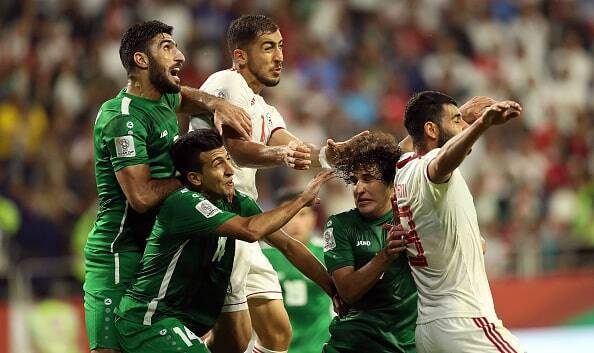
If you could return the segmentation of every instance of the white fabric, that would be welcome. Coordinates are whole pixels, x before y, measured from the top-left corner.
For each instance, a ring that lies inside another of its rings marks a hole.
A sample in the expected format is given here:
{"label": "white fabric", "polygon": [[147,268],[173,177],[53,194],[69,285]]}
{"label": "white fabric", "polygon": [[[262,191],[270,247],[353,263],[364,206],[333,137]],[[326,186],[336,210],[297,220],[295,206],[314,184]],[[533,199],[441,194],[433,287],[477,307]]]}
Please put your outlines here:
{"label": "white fabric", "polygon": [[500,320],[491,322],[484,318],[445,318],[432,321],[428,323],[417,325],[415,334],[416,338],[417,353],[474,353],[478,352],[493,353],[524,353],[525,351],[520,345],[518,339],[509,332],[502,324]]}
{"label": "white fabric", "polygon": [[[414,228],[420,243],[412,243],[415,232],[409,232],[407,250],[418,292],[418,324],[424,324],[436,319],[460,317],[484,317],[494,322],[497,318],[486,274],[478,224],[472,196],[460,172],[456,169],[447,183],[437,184],[430,181],[427,174],[427,165],[438,153],[440,149],[434,149],[424,156],[413,157],[411,153],[405,154],[400,160],[395,183],[401,222],[407,231]],[[421,249],[427,262],[427,266],[415,266],[411,258],[419,255]],[[410,207],[410,213],[405,215],[406,207]]]}
{"label": "white fabric", "polygon": [[[230,69],[217,72],[211,75],[199,89],[203,91],[222,98],[237,106],[242,108],[250,115],[252,126],[252,141],[264,144],[268,144],[270,138],[275,130],[287,127],[281,114],[272,106],[267,104],[261,96],[253,92],[243,77],[236,70]],[[255,176],[257,169],[249,168],[242,168],[234,165],[235,172],[234,179],[235,187],[240,191],[256,200],[258,195],[255,183]]]}

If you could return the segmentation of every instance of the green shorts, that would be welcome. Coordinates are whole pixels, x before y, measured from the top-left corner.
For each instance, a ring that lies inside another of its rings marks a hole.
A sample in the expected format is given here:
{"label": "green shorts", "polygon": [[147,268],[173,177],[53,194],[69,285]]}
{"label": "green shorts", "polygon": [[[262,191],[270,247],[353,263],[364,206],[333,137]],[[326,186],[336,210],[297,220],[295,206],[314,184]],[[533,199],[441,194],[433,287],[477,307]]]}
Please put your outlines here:
{"label": "green shorts", "polygon": [[103,251],[85,249],[85,282],[83,286],[84,292],[84,302],[86,329],[89,345],[91,350],[102,348],[120,350],[120,348],[114,326],[114,310],[118,305],[122,296],[133,279],[139,267],[142,254],[137,252],[130,252],[114,253]]}
{"label": "green shorts", "polygon": [[181,322],[177,319],[173,318],[165,318],[155,322],[151,325],[145,325],[124,319],[116,315],[115,326],[123,352],[130,353],[140,352],[147,353],[208,353],[210,352],[204,342],[191,331]]}
{"label": "green shorts", "polygon": [[328,353],[366,352],[373,353],[416,353],[415,339],[416,317],[416,302],[408,311],[377,309],[361,311],[352,311],[342,318],[335,317],[329,327],[331,338],[324,347],[323,352]]}

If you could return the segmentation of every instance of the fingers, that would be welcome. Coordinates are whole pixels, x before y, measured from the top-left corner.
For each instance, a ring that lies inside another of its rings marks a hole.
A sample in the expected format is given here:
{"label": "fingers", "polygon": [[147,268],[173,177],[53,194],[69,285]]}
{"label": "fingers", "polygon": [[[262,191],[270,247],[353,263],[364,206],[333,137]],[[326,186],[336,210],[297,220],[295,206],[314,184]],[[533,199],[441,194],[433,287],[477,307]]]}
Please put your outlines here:
{"label": "fingers", "polygon": [[321,183],[323,183],[333,178],[336,174],[335,170],[326,170],[317,174],[314,180],[318,180]]}
{"label": "fingers", "polygon": [[289,150],[288,155],[290,157],[292,157],[298,159],[306,160],[310,161],[311,160],[311,156],[310,153],[301,151],[295,151]]}
{"label": "fingers", "polygon": [[298,170],[308,170],[311,165],[311,160],[307,159],[297,158],[287,156],[289,157],[285,157],[285,164],[289,167]]}

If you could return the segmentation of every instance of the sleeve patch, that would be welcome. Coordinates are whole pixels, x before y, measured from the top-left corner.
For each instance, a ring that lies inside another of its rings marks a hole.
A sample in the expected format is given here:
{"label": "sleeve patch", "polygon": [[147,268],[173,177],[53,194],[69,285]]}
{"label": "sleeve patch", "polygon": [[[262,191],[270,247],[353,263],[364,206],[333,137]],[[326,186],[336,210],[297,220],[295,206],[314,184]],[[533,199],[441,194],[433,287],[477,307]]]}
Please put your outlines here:
{"label": "sleeve patch", "polygon": [[221,210],[211,203],[211,202],[207,200],[203,200],[198,203],[195,207],[204,217],[209,218],[213,217],[217,214],[222,212]]}
{"label": "sleeve patch", "polygon": [[334,238],[333,235],[333,228],[328,228],[324,231],[323,236],[323,248],[324,252],[330,251],[336,247],[336,243]]}
{"label": "sleeve patch", "polygon": [[132,136],[121,136],[114,139],[116,149],[116,153],[117,157],[135,157],[136,155],[134,141]]}
{"label": "sleeve patch", "polygon": [[220,88],[222,89],[217,89],[214,91],[214,95],[219,98],[221,98],[227,100],[229,97],[229,93],[228,89],[224,88]]}

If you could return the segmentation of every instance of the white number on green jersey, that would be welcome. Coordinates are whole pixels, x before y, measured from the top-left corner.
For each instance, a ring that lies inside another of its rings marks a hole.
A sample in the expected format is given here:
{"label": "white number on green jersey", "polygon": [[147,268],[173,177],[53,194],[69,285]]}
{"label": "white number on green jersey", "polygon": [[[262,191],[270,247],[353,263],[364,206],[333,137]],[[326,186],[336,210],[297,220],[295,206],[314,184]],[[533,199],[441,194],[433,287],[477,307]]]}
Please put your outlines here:
{"label": "white number on green jersey", "polygon": [[216,261],[220,262],[225,252],[225,247],[227,238],[225,237],[219,237],[218,240],[217,249],[211,261],[211,262],[215,262]]}
{"label": "white number on green jersey", "polygon": [[183,326],[184,327],[184,331],[182,331],[182,329],[178,327],[174,327],[173,330],[176,334],[180,336],[180,337],[188,347],[192,346],[192,340],[196,340],[202,343],[202,342],[198,336],[197,336],[190,330],[187,327]]}

